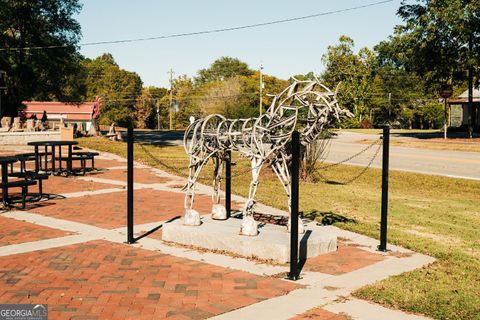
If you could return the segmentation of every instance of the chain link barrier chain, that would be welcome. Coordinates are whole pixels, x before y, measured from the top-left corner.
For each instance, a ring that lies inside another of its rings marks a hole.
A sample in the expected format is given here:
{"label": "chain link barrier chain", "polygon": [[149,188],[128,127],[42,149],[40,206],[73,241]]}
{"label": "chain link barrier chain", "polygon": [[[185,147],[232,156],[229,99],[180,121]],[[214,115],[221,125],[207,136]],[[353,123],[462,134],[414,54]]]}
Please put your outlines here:
{"label": "chain link barrier chain", "polygon": [[359,156],[367,151],[377,144],[378,144],[379,141],[382,141],[382,139],[381,138],[374,140],[373,143],[372,143],[357,153],[339,162],[326,165],[320,167],[317,169],[323,170],[331,168],[339,165],[349,161]]}
{"label": "chain link barrier chain", "polygon": [[[379,138],[365,148],[359,152],[345,159],[338,162],[323,166],[319,167],[319,170],[326,170],[336,166],[340,165],[349,161],[357,157],[366,152],[374,146],[378,145],[374,155],[367,165],[367,166],[363,168],[361,172],[350,179],[343,182],[339,182],[335,181],[335,183],[345,185],[353,182],[362,176],[371,166],[373,162],[378,155],[382,145],[383,140]],[[140,144],[140,147],[145,153],[148,156],[156,163],[182,176],[188,174],[180,170],[188,170],[188,166],[181,168],[172,166],[162,161],[157,158],[149,151],[145,148],[143,144]],[[240,176],[253,170],[259,168],[262,164],[254,168],[246,168],[246,169],[231,175],[232,178]],[[330,182],[333,180],[330,180],[320,173],[318,173],[321,178],[323,182]],[[210,179],[205,176],[201,176],[200,179]],[[234,165],[233,161],[232,163],[233,167]]]}
{"label": "chain link barrier chain", "polygon": [[375,145],[379,144],[373,156],[370,160],[368,164],[363,168],[361,172],[349,179],[342,182],[336,181],[329,179],[319,172],[318,174],[322,180],[327,183],[333,183],[342,185],[346,185],[351,183],[355,181],[361,177],[371,166],[378,155],[382,146],[383,146],[383,142],[382,137],[376,140],[366,148],[362,150],[358,153],[348,158],[337,163],[336,163],[318,168],[321,170],[325,170],[336,166],[351,160],[356,157],[364,153]]}
{"label": "chain link barrier chain", "polygon": [[182,169],[184,170],[188,170],[188,166],[186,167],[181,168],[179,167],[174,167],[162,161],[157,158],[149,151],[144,147],[144,144],[139,144],[140,147],[146,155],[152,159],[155,163],[159,164],[164,167],[173,171],[181,176],[184,176],[188,174],[186,173],[181,171]]}
{"label": "chain link barrier chain", "polygon": [[[155,162],[166,168],[171,170],[180,175],[186,175],[186,173],[181,171],[182,169],[184,170],[188,170],[188,166],[182,168],[178,167],[174,167],[165,163],[157,158],[146,149],[145,148],[143,144],[140,144],[141,149],[144,151],[147,156],[148,156]],[[231,175],[231,177],[235,177],[240,176],[253,170],[259,168],[262,164],[254,168],[247,168],[244,170]],[[210,179],[205,176],[201,176],[200,179]],[[237,165],[233,162],[232,163],[232,167],[233,166]]]}

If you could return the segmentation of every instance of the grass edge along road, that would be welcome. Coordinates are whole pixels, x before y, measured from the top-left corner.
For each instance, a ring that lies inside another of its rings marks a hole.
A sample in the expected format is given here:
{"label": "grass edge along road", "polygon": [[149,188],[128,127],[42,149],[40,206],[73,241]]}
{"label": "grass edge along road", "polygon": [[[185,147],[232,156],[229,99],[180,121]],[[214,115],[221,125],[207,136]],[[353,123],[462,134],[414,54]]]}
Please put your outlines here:
{"label": "grass edge along road", "polygon": [[[418,148],[422,149],[437,150],[459,151],[462,152],[480,152],[480,139],[476,138],[471,141],[463,142],[453,140],[449,140],[445,141],[442,139],[420,140],[402,139],[398,139],[390,140],[390,145],[397,147]],[[375,140],[369,139],[364,139],[356,142],[363,144],[371,144]]]}
{"label": "grass edge along road", "polygon": [[[392,277],[356,291],[355,296],[387,306],[440,319],[480,319],[480,305],[478,301],[480,294],[480,240],[478,228],[480,221],[480,181],[474,181],[394,171],[390,171],[389,242],[435,257],[438,261],[424,268]],[[372,168],[351,184],[343,185],[334,182],[347,180],[363,169],[351,166],[337,166],[322,173],[331,183],[301,183],[300,209],[306,214],[314,215],[323,222],[335,223],[338,227],[378,238],[381,194],[381,170]],[[135,144],[135,160],[183,176],[187,174],[187,158],[182,147],[176,146],[168,147],[142,146]],[[287,199],[280,184],[270,169],[263,169],[257,196],[260,202],[286,210]],[[238,164],[232,168],[232,192],[246,196],[250,180],[248,161],[236,158],[234,153],[234,160]],[[126,144],[107,140],[103,138],[79,138],[81,146],[120,155],[126,158]],[[200,178],[201,183],[211,184],[211,167],[206,167]]]}

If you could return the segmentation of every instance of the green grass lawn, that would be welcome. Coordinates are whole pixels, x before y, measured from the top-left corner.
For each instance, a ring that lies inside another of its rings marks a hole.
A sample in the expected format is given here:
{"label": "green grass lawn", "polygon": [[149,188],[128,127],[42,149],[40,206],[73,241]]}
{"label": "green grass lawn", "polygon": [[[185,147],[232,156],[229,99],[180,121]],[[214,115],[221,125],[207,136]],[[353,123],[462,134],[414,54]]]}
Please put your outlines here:
{"label": "green grass lawn", "polygon": [[[436,257],[438,262],[418,270],[392,277],[378,283],[362,288],[353,294],[358,297],[383,304],[389,307],[422,314],[438,319],[480,319],[480,182],[401,172],[390,171],[389,242]],[[328,183],[300,183],[300,209],[304,212],[332,212],[355,220],[355,222],[337,223],[338,227],[378,238],[381,194],[381,170],[370,169],[356,181],[347,185]],[[182,147],[160,147],[135,145],[135,160],[178,174],[186,175],[187,158]],[[281,186],[270,169],[263,169],[257,197],[260,202],[283,209],[287,209],[287,199]],[[245,160],[237,159],[237,165],[232,168],[232,191],[243,196],[247,195],[249,183],[248,164]],[[79,140],[82,146],[126,156],[126,144],[99,138],[84,138]],[[344,181],[358,173],[362,168],[347,166],[339,166],[322,173],[332,181]],[[211,167],[206,169],[200,180],[205,183],[211,183]]]}

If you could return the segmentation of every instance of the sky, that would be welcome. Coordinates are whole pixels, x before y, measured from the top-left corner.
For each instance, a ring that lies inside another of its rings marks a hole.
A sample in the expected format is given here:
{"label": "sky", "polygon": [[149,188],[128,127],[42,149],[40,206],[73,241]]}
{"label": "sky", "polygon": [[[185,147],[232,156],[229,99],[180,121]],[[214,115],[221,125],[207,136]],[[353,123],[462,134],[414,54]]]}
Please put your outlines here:
{"label": "sky", "polygon": [[[223,56],[235,57],[247,63],[251,69],[258,69],[262,64],[264,73],[286,79],[295,74],[303,74],[312,71],[318,74],[323,70],[321,58],[326,52],[329,45],[336,45],[341,35],[347,35],[354,40],[356,50],[366,46],[371,48],[392,34],[394,26],[402,22],[396,15],[401,0],[393,1],[375,6],[298,21],[220,33],[137,42],[91,46],[82,46],[80,51],[85,57],[94,58],[106,52],[111,53],[121,68],[139,73],[145,86],[169,86],[169,70],[173,69],[175,77],[185,74],[190,77],[195,76],[198,70],[209,67],[215,60]],[[380,0],[304,0],[300,1],[268,0],[174,0],[82,0],[83,8],[76,18],[82,29],[82,43],[152,37],[240,26],[334,11],[374,3]]]}

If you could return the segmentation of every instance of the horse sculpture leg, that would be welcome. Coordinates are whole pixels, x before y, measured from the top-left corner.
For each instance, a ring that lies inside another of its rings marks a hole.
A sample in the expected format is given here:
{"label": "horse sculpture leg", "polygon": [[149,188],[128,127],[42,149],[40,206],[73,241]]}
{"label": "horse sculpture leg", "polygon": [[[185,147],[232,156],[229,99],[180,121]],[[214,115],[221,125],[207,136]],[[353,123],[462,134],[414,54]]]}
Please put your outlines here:
{"label": "horse sculpture leg", "polygon": [[187,185],[184,205],[185,209],[184,223],[185,225],[196,226],[200,225],[200,215],[197,211],[193,209],[194,198],[195,194],[195,184],[198,177],[204,164],[204,161],[199,161],[195,156],[191,155],[190,158],[189,175]]}
{"label": "horse sculpture leg", "polygon": [[241,227],[240,232],[241,235],[252,236],[258,235],[258,226],[256,221],[254,220],[253,215],[255,203],[255,197],[258,184],[258,181],[262,166],[262,159],[253,158],[251,163],[252,169],[252,179],[250,184],[249,197],[247,201],[243,210],[243,218]]}
{"label": "horse sculpture leg", "polygon": [[[282,155],[282,159],[275,163],[272,168],[275,173],[280,181],[288,197],[289,217],[287,227],[287,231],[290,232],[291,230],[291,188],[289,167],[285,158]],[[298,224],[298,233],[303,235],[304,231],[304,227],[303,222],[299,217]]]}
{"label": "horse sculpture leg", "polygon": [[223,165],[224,161],[221,156],[212,157],[214,162],[213,182],[212,207],[212,219],[219,220],[224,220],[228,219],[226,209],[220,202],[221,199],[220,194],[221,183],[223,171]]}

